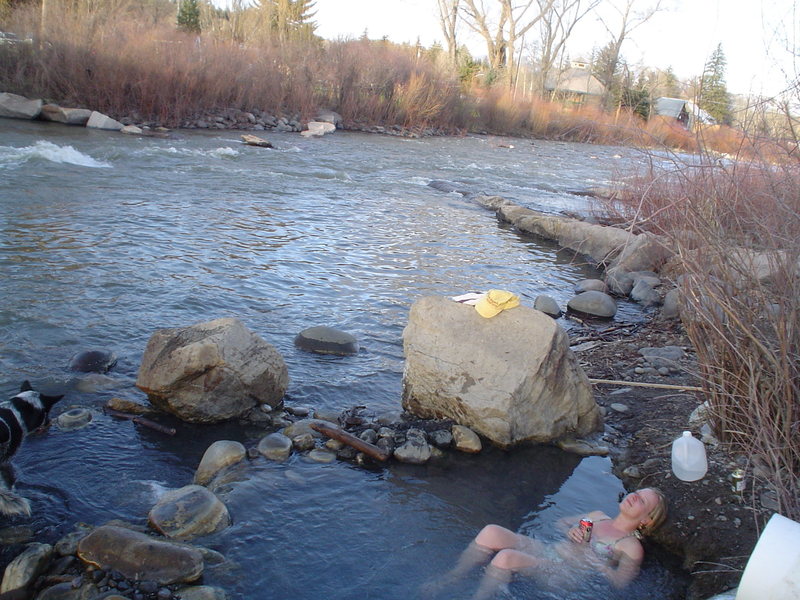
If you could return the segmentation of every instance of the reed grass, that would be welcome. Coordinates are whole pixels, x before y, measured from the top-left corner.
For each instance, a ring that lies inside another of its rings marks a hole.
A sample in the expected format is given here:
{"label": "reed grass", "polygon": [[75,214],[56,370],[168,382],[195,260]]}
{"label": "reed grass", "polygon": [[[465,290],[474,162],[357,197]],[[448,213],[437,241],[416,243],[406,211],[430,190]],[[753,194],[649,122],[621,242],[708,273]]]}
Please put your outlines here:
{"label": "reed grass", "polygon": [[682,302],[681,318],[697,354],[704,391],[710,406],[714,433],[750,459],[750,475],[764,479],[774,490],[781,514],[800,520],[800,280],[800,163],[789,153],[776,162],[775,144],[769,146],[769,160],[751,158],[759,140],[738,140],[738,155],[724,159],[705,153],[691,158],[674,155],[666,162],[663,154],[653,157],[648,170],[624,181],[620,196],[604,204],[603,209],[633,227],[661,234],[676,253]]}
{"label": "reed grass", "polygon": [[436,54],[413,46],[365,39],[325,42],[318,39],[278,42],[267,37],[243,34],[253,23],[214,20],[201,36],[179,33],[169,15],[144,13],[138,3],[116,0],[104,10],[89,9],[90,3],[61,0],[51,0],[45,29],[41,29],[38,3],[21,3],[1,16],[0,27],[24,33],[43,31],[36,43],[20,47],[0,46],[0,89],[32,97],[42,97],[55,103],[96,109],[117,118],[172,127],[228,109],[259,110],[278,116],[312,118],[319,109],[334,109],[342,115],[346,126],[379,125],[453,133],[480,131],[496,134],[606,144],[665,145],[690,150],[693,137],[675,124],[645,121],[626,110],[611,115],[591,106],[570,108],[535,97],[512,96],[505,86],[486,87],[472,82],[463,83]]}

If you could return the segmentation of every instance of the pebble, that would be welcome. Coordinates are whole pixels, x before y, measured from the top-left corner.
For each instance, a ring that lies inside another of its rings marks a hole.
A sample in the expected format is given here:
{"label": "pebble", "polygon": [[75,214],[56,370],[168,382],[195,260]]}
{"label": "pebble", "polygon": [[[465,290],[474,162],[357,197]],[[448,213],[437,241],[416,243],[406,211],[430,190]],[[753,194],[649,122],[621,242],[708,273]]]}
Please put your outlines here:
{"label": "pebble", "polygon": [[641,479],[642,475],[641,471],[637,465],[633,465],[628,467],[623,470],[623,475],[630,478]]}
{"label": "pebble", "polygon": [[310,460],[315,462],[324,464],[333,462],[336,458],[336,453],[323,449],[312,449],[305,457]]}
{"label": "pebble", "polygon": [[622,413],[626,413],[630,410],[628,406],[624,404],[620,403],[611,403],[610,408],[616,412]]}

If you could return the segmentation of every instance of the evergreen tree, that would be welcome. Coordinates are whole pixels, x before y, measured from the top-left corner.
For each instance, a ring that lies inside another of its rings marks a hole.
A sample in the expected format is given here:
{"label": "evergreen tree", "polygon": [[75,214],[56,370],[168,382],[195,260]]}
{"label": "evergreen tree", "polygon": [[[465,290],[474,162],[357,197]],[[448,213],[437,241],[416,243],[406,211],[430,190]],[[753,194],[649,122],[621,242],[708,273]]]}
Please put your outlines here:
{"label": "evergreen tree", "polygon": [[732,121],[731,102],[730,94],[727,90],[725,79],[726,60],[721,44],[719,44],[705,65],[701,81],[701,87],[699,92],[698,105],[716,119],[718,123],[730,125]]}
{"label": "evergreen tree", "polygon": [[289,39],[296,39],[307,40],[313,37],[316,25],[312,20],[315,14],[314,8],[316,0],[258,0],[257,5],[259,9],[265,17],[271,34],[277,35],[278,39],[283,42]]}
{"label": "evergreen tree", "polygon": [[178,28],[189,33],[199,34],[201,32],[200,21],[200,9],[198,0],[180,0],[177,16],[177,22]]}

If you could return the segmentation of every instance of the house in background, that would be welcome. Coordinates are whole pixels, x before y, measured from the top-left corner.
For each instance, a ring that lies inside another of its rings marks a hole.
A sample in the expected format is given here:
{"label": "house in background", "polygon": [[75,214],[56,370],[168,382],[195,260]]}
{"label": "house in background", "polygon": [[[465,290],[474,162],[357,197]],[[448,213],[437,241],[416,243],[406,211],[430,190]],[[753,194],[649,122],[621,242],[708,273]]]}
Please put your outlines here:
{"label": "house in background", "polygon": [[571,62],[571,67],[554,76],[548,78],[545,84],[545,90],[550,93],[553,100],[576,106],[580,106],[588,104],[599,104],[605,93],[605,86],[595,77],[591,74],[590,65],[584,61],[577,60]]}
{"label": "house in background", "polygon": [[675,119],[684,127],[689,130],[693,130],[699,125],[713,125],[717,124],[716,120],[709,114],[691,101],[677,98],[661,97],[656,100],[653,109],[653,114]]}

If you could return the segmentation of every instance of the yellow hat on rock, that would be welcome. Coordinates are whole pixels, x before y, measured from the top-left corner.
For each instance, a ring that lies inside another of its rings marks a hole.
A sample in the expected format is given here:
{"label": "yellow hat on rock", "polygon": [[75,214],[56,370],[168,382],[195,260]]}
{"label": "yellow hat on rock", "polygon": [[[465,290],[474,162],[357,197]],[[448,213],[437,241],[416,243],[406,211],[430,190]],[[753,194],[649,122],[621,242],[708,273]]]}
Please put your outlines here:
{"label": "yellow hat on rock", "polygon": [[509,291],[501,290],[489,290],[484,297],[478,300],[475,306],[476,311],[484,318],[490,318],[495,316],[504,310],[510,309],[520,305],[519,297]]}

